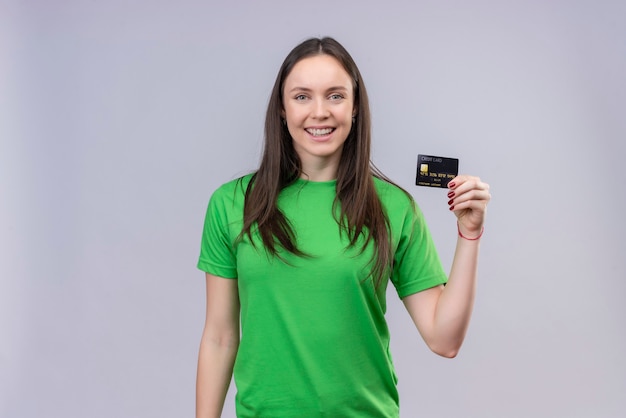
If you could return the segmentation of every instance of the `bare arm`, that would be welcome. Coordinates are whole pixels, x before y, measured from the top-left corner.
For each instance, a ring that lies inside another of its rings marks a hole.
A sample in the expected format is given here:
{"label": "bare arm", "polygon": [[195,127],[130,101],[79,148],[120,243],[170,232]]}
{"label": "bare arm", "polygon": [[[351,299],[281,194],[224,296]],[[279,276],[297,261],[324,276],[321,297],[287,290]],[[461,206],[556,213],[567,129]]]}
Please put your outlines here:
{"label": "bare arm", "polygon": [[[456,356],[464,340],[471,316],[476,291],[477,269],[480,239],[470,240],[461,237],[457,239],[456,249],[447,286],[439,286],[405,297],[403,302],[424,340],[432,351],[445,357],[452,357]],[[478,237],[482,231],[487,204],[490,199],[489,186],[476,177],[460,176],[453,181],[449,195],[450,210],[457,216],[460,232],[466,237]]]}
{"label": "bare arm", "polygon": [[196,418],[220,418],[225,398],[232,376],[233,367],[239,344],[239,311],[240,307],[237,286],[237,280],[223,278],[206,274],[206,284],[207,298],[206,319],[201,341],[199,354],[196,387]]}

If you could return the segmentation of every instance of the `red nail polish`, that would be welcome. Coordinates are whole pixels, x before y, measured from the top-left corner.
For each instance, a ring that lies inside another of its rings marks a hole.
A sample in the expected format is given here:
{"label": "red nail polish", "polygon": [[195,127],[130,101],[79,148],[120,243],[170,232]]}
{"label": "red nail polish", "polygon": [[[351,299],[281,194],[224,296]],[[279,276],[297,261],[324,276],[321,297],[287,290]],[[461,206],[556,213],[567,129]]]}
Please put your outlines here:
{"label": "red nail polish", "polygon": [[452,204],[454,200],[452,199],[451,198],[448,202],[448,205],[451,205]]}
{"label": "red nail polish", "polygon": [[450,206],[449,210],[452,211],[454,210],[454,206]]}
{"label": "red nail polish", "polygon": [[450,182],[448,185],[449,188],[453,188],[455,187],[455,183],[454,182]]}
{"label": "red nail polish", "polygon": [[447,197],[451,198],[454,197],[455,193],[454,191],[450,191],[447,195]]}

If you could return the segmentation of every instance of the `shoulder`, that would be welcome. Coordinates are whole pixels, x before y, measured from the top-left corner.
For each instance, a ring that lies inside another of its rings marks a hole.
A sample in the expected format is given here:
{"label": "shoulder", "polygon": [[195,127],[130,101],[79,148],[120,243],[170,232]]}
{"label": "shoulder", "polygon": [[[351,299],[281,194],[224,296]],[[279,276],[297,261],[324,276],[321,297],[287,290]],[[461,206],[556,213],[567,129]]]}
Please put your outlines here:
{"label": "shoulder", "polygon": [[214,191],[212,195],[211,200],[236,200],[240,197],[244,197],[247,188],[252,178],[253,173],[234,179],[223,184]]}
{"label": "shoulder", "polygon": [[252,178],[253,174],[249,174],[229,181],[223,184],[215,190],[211,196],[210,202],[210,206],[219,207],[237,207],[243,205],[246,195],[246,190]]}

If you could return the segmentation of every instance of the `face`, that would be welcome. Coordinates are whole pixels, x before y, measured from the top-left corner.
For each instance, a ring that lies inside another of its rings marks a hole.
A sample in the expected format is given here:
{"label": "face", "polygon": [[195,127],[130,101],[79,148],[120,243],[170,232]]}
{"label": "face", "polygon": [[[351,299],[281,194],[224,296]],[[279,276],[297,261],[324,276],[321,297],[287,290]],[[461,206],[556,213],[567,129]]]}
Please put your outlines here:
{"label": "face", "polygon": [[298,61],[284,82],[283,95],[283,116],[286,120],[288,129],[293,140],[293,145],[301,160],[304,173],[313,176],[318,170],[332,171],[335,175],[344,143],[351,129],[354,110],[354,95],[352,79],[336,59],[328,55],[317,55]]}

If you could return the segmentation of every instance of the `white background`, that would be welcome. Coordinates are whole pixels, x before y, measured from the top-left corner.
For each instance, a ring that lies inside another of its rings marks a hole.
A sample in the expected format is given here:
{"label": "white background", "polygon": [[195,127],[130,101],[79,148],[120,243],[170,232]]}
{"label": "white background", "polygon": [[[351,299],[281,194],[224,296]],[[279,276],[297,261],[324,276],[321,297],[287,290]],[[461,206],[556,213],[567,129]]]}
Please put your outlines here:
{"label": "white background", "polygon": [[[400,380],[402,417],[619,417],[626,411],[625,255],[624,141],[626,137],[626,4],[622,1],[415,1],[383,2],[348,0],[236,2],[196,1],[34,1],[0,0],[0,417],[193,417],[196,358],[204,312],[204,278],[196,268],[205,205],[212,191],[222,183],[254,169],[258,164],[265,108],[278,67],[291,48],[309,36],[332,35],[348,48],[363,73],[372,103],[375,164],[414,195],[424,212],[446,268],[450,266],[456,231],[443,191],[414,186],[417,153],[459,157],[462,172],[478,175],[491,184],[493,197],[482,248],[479,289],[474,318],[464,347],[456,360],[441,359],[427,351],[392,289],[388,296],[394,358]],[[223,416],[235,416],[231,390]]]}

